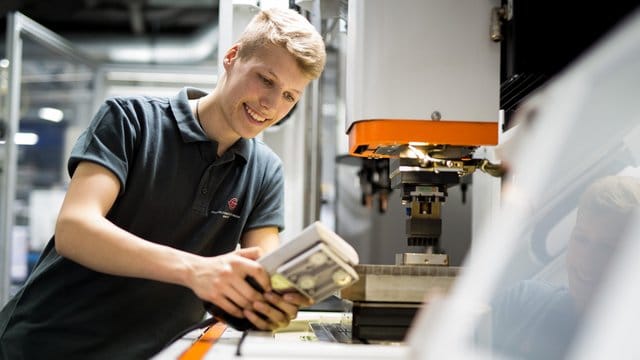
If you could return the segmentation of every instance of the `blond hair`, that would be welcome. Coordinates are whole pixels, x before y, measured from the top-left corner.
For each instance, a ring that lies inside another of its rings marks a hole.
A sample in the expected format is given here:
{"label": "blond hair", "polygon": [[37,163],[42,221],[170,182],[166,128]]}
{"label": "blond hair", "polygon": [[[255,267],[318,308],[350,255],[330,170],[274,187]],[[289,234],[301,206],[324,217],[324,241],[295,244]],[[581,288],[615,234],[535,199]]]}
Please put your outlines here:
{"label": "blond hair", "polygon": [[627,176],[607,176],[592,183],[583,194],[580,198],[578,209],[579,216],[584,214],[595,215],[609,214],[621,217],[628,215],[640,208],[640,180],[636,178]]}
{"label": "blond hair", "polygon": [[283,47],[294,57],[301,71],[312,80],[319,77],[324,68],[326,57],[325,47],[322,37],[307,19],[292,9],[273,8],[260,11],[250,22],[238,41],[240,48],[238,54],[239,58],[248,59],[252,57],[257,50],[266,46],[275,45]]}

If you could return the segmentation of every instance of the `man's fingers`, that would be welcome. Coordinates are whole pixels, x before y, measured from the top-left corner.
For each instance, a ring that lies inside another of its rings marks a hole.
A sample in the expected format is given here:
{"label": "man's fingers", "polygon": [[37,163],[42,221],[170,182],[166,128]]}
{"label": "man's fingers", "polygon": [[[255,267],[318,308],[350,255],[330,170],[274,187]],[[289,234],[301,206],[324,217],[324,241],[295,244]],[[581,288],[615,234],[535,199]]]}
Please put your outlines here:
{"label": "man's fingers", "polygon": [[254,310],[245,310],[244,313],[245,317],[251,321],[258,329],[265,330],[273,330],[287,326],[291,320],[288,315],[273,307],[264,302],[256,302],[254,305]]}
{"label": "man's fingers", "polygon": [[[271,291],[271,287],[270,280],[269,276],[263,268],[247,268],[247,275],[251,278],[244,281],[242,285],[246,285],[252,289],[254,289],[253,285],[258,285],[262,290],[262,292],[267,292]],[[252,281],[255,284],[251,284]]]}
{"label": "man's fingers", "polygon": [[246,309],[243,311],[244,317],[246,317],[253,325],[254,323],[255,327],[261,330],[273,330],[275,327],[275,325],[270,323],[261,317],[259,316],[253,311]]}
{"label": "man's fingers", "polygon": [[274,293],[266,293],[265,297],[269,303],[273,305],[279,311],[277,312],[283,313],[287,321],[292,319],[296,317],[298,310],[299,306],[295,304],[286,301],[280,296]]}
{"label": "man's fingers", "polygon": [[[243,277],[243,279],[247,276],[251,277],[263,291],[270,291],[271,289],[269,276],[261,265],[245,254],[252,256],[261,253],[260,248],[254,247],[253,248],[249,248],[237,250],[233,255],[240,255],[240,257],[231,258],[230,262],[232,263],[233,272]],[[248,295],[252,292],[254,288],[246,282],[251,280],[246,281],[238,282],[233,283],[237,283],[242,292]]]}
{"label": "man's fingers", "polygon": [[303,307],[312,305],[314,303],[312,299],[299,293],[295,292],[291,292],[283,295],[283,300],[287,302],[298,306],[299,307]]}
{"label": "man's fingers", "polygon": [[255,290],[244,281],[239,280],[232,283],[230,289],[225,292],[226,297],[235,303],[238,307],[243,308],[251,308],[253,302],[256,301],[263,300],[263,295]]}
{"label": "man's fingers", "polygon": [[265,301],[263,293],[253,287],[250,283],[252,280],[249,278],[245,279],[240,279],[236,281],[232,282],[232,286],[239,296],[243,297],[242,303],[237,305],[242,305],[243,308],[251,308],[251,304],[255,301]]}
{"label": "man's fingers", "polygon": [[226,298],[220,298],[216,303],[217,306],[226,312],[233,316],[238,317],[243,317],[243,313],[242,309],[237,306],[233,302]]}
{"label": "man's fingers", "polygon": [[290,319],[289,315],[280,309],[272,306],[267,303],[263,302],[254,302],[253,307],[256,311],[262,314],[268,318],[270,323],[275,324],[279,327],[280,326],[287,325]]}

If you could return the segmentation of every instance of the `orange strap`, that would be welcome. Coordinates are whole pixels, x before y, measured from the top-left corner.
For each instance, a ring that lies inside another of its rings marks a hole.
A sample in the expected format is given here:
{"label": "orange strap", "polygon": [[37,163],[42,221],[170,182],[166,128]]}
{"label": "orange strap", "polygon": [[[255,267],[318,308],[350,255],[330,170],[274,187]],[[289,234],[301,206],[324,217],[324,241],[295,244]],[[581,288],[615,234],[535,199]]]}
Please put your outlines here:
{"label": "orange strap", "polygon": [[213,345],[221,336],[225,330],[227,326],[223,322],[218,322],[213,325],[207,330],[179,357],[179,360],[199,360],[203,358]]}

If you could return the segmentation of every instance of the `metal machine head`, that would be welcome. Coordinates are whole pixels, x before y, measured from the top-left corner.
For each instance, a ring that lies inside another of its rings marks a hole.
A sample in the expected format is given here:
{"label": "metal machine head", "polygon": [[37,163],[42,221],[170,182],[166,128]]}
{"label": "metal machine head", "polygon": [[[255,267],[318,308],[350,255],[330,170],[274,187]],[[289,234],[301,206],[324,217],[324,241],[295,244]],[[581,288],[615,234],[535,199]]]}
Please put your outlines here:
{"label": "metal machine head", "polygon": [[447,258],[433,255],[441,253],[440,240],[442,229],[441,206],[446,200],[449,188],[460,183],[462,177],[472,173],[477,169],[495,176],[501,176],[503,172],[502,168],[484,159],[473,158],[473,153],[480,146],[497,144],[497,123],[415,120],[371,120],[354,123],[349,131],[351,155],[365,157],[370,162],[376,160],[388,160],[389,170],[390,188],[402,190],[402,200],[406,213],[406,232],[408,245],[424,247],[426,255],[418,257],[402,254],[402,258],[397,257],[396,263],[403,264],[411,263],[448,265]]}
{"label": "metal machine head", "polygon": [[478,168],[498,176],[502,174],[501,168],[485,160],[471,158],[476,147],[472,146],[426,145],[407,145],[398,148],[397,157],[390,159],[390,176],[392,188],[402,190],[402,201],[407,213],[406,226],[407,241],[409,246],[423,246],[427,248],[427,252],[440,253],[439,242],[442,227],[441,212],[441,206],[446,200],[448,188],[458,184],[463,176],[470,174]]}

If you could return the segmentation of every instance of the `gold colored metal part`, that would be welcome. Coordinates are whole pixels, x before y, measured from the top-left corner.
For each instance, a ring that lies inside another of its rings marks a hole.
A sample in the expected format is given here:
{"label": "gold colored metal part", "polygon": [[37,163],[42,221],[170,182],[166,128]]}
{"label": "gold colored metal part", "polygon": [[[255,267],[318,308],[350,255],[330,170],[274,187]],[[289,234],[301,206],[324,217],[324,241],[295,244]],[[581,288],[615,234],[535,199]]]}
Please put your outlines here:
{"label": "gold colored metal part", "polygon": [[279,274],[280,273],[276,273],[271,276],[271,286],[274,290],[279,291],[286,290],[291,288],[295,285],[289,281],[286,277]]}

